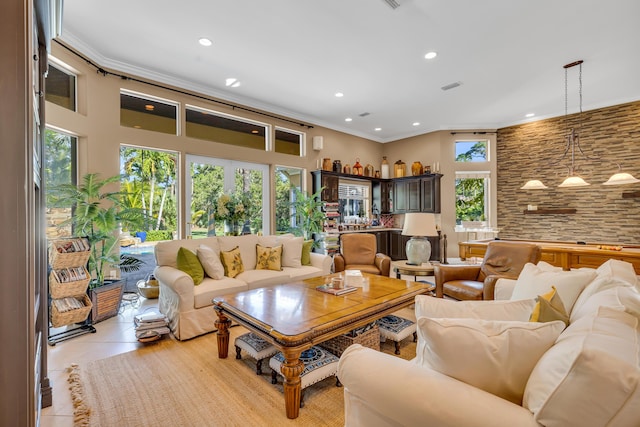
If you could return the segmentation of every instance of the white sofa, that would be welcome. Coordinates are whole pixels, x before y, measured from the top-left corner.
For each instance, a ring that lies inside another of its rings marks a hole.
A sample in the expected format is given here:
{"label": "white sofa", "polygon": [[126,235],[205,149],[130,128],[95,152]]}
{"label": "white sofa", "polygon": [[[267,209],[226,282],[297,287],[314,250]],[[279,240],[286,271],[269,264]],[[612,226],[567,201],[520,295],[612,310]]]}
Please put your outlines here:
{"label": "white sofa", "polygon": [[[345,426],[431,426],[435,427],[528,426],[640,426],[640,296],[637,277],[631,265],[621,261],[610,260],[597,269],[581,269],[569,272],[559,272],[547,264],[527,265],[517,280],[500,280],[496,288],[496,301],[450,301],[428,297],[417,297],[415,310],[419,335],[415,360],[408,361],[356,345],[350,347],[342,354],[337,373],[344,387]],[[501,334],[486,334],[492,345],[487,345],[480,339],[465,339],[460,329],[471,336],[488,324],[522,328],[557,328],[556,333],[538,355],[529,351],[523,355],[522,348],[530,345],[505,336],[513,330],[505,328]],[[559,321],[532,325],[527,319],[537,300],[529,298],[553,283],[569,314],[569,326]],[[500,395],[502,391],[485,391],[505,382],[512,387],[519,376],[521,397],[508,399]],[[486,357],[497,364],[492,368],[487,368]],[[443,340],[435,331],[443,327]],[[517,374],[529,362],[532,366]]]}
{"label": "white sofa", "polygon": [[[279,284],[329,274],[332,263],[331,257],[317,253],[310,253],[311,265],[300,265],[299,257],[295,260],[297,254],[286,253],[296,238],[290,235],[276,235],[263,236],[254,235],[232,236],[219,236],[200,239],[189,239],[160,242],[155,246],[155,257],[157,266],[154,273],[160,285],[159,310],[168,317],[170,328],[177,339],[186,340],[215,330],[216,317],[212,303],[213,298],[220,295]],[[177,255],[180,248],[184,247],[195,253],[201,244],[213,249],[216,254],[239,247],[241,255],[244,271],[233,278],[225,276],[220,279],[215,279],[205,276],[203,282],[195,286],[191,276],[177,268]],[[283,262],[282,271],[256,269],[256,248],[258,244],[267,247],[283,245],[283,258],[295,261]]]}

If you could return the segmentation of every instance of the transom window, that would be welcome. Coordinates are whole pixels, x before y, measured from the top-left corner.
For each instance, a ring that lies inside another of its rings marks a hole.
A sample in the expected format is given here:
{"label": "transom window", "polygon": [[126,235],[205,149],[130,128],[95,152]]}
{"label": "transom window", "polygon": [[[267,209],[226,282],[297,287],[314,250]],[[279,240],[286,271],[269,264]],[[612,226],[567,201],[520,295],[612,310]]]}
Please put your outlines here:
{"label": "transom window", "polygon": [[122,90],[120,94],[120,100],[121,104],[120,113],[120,124],[123,126],[175,135],[178,135],[178,103],[138,93]]}
{"label": "transom window", "polygon": [[185,134],[189,137],[254,149],[267,150],[267,145],[268,125],[259,122],[247,120],[232,116],[225,115],[213,111],[192,106],[186,106],[186,125]]}
{"label": "transom window", "polygon": [[456,149],[455,156],[455,162],[485,162],[489,161],[488,152],[488,140],[475,140],[473,141],[456,141],[455,144]]}
{"label": "transom window", "polygon": [[50,62],[46,80],[45,100],[66,108],[72,111],[76,111],[77,106],[76,93],[77,93],[76,78],[74,74],[53,62]]}
{"label": "transom window", "polygon": [[274,151],[280,153],[300,156],[304,155],[303,149],[304,145],[304,134],[290,130],[281,128],[275,128],[275,134]]}

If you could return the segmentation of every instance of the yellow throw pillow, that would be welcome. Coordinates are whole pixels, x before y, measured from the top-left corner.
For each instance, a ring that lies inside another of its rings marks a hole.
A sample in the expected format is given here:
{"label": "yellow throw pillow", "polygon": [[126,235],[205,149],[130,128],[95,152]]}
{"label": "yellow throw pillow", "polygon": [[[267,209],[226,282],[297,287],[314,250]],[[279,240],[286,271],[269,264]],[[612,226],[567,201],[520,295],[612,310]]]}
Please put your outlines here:
{"label": "yellow throw pillow", "polygon": [[314,241],[315,240],[306,240],[303,244],[301,258],[301,264],[304,265],[311,265],[311,259],[310,255]]}
{"label": "yellow throw pillow", "polygon": [[566,312],[564,305],[559,295],[555,286],[552,286],[552,290],[545,294],[538,296],[536,305],[535,305],[530,318],[530,322],[550,322],[556,320],[562,320],[567,326],[569,322],[569,317]]}
{"label": "yellow throw pillow", "polygon": [[282,254],[283,246],[281,245],[273,247],[266,247],[256,244],[256,256],[257,260],[256,265],[256,270],[264,269],[265,270],[269,270],[282,271]]}
{"label": "yellow throw pillow", "polygon": [[187,248],[181,247],[178,252],[177,257],[177,265],[178,269],[186,273],[191,276],[195,285],[199,285],[203,281],[204,277],[204,271],[202,266],[196,254]]}
{"label": "yellow throw pillow", "polygon": [[220,253],[221,261],[224,267],[225,276],[233,278],[244,271],[243,263],[241,257],[240,250],[237,245],[235,248],[229,251],[221,251]]}

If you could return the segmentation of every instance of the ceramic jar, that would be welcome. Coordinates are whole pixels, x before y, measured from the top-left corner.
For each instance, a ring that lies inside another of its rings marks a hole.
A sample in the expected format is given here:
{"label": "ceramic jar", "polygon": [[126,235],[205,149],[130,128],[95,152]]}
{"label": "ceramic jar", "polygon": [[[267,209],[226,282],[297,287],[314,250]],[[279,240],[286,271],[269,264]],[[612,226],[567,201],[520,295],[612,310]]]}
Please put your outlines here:
{"label": "ceramic jar", "polygon": [[333,163],[333,172],[342,172],[342,168],[341,161],[339,160],[334,160]]}
{"label": "ceramic jar", "polygon": [[381,165],[381,178],[385,179],[389,179],[390,178],[389,173],[389,164],[386,156],[383,156],[383,159]]}
{"label": "ceramic jar", "polygon": [[332,163],[330,158],[324,158],[323,161],[322,166],[323,164],[322,169],[326,171],[332,171]]}
{"label": "ceramic jar", "polygon": [[362,176],[364,171],[363,166],[360,164],[359,159],[360,158],[356,158],[356,162],[353,167],[353,174],[356,175]]}
{"label": "ceramic jar", "polygon": [[398,160],[394,165],[394,177],[399,178],[397,177],[402,177],[406,176],[406,165],[402,160]]}
{"label": "ceramic jar", "polygon": [[414,161],[411,168],[412,171],[412,175],[415,176],[422,175],[423,173],[423,165],[418,161]]}

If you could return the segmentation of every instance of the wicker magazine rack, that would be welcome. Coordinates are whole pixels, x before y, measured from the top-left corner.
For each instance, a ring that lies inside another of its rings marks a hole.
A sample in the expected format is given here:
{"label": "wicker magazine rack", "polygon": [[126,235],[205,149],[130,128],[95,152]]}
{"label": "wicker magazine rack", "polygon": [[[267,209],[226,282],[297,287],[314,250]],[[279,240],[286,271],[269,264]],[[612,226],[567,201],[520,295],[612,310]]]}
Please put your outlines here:
{"label": "wicker magazine rack", "polygon": [[344,334],[333,338],[320,344],[320,346],[324,348],[339,358],[346,348],[353,344],[361,344],[362,346],[374,349],[378,351],[380,350],[380,339],[379,328],[377,324],[373,323],[372,325],[369,325],[367,330],[358,334],[358,330],[355,330],[348,334]]}
{"label": "wicker magazine rack", "polygon": [[[70,238],[68,239],[58,239],[51,242],[49,253],[49,262],[51,269],[49,276],[49,293],[51,300],[49,307],[50,325],[55,328],[85,322],[91,312],[93,305],[87,293],[87,288],[90,282],[91,277],[86,267],[90,254],[90,246],[86,238]],[[96,333],[95,328],[90,324],[84,324],[49,336],[49,344],[54,345],[58,342],[86,333]],[[60,311],[55,301],[74,297],[80,307],[64,311]]]}

